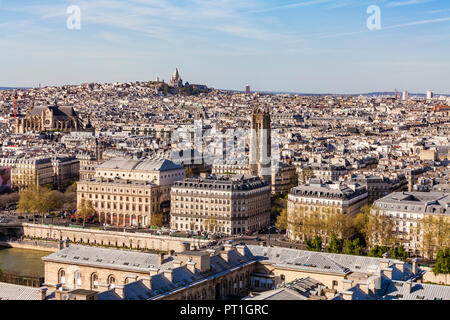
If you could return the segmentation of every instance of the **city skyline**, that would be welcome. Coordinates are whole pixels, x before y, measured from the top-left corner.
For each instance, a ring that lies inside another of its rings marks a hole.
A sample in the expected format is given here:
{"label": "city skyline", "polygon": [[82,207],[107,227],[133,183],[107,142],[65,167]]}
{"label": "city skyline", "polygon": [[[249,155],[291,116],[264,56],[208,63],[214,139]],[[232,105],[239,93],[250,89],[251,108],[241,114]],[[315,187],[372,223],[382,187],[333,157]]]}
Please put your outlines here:
{"label": "city skyline", "polygon": [[[172,70],[179,66],[182,78],[192,83],[204,83],[211,87],[243,91],[246,84],[250,84],[252,91],[353,94],[395,90],[423,93],[430,89],[439,94],[450,94],[445,85],[450,81],[450,64],[445,54],[449,48],[448,39],[450,35],[450,6],[444,1],[434,0],[392,1],[345,1],[321,0],[272,2],[248,0],[239,2],[223,0],[207,1],[106,1],[102,0],[86,1],[21,1],[20,6],[11,1],[3,0],[0,4],[1,44],[4,49],[0,54],[0,59],[9,63],[3,65],[0,86],[9,87],[30,87],[76,84],[91,82],[102,83],[143,81],[154,80],[157,76],[168,82]],[[380,6],[381,14],[381,29],[372,31],[367,28],[367,8],[372,5]],[[69,30],[66,25],[68,17],[67,8],[72,5],[79,6],[81,13],[81,30]]]}

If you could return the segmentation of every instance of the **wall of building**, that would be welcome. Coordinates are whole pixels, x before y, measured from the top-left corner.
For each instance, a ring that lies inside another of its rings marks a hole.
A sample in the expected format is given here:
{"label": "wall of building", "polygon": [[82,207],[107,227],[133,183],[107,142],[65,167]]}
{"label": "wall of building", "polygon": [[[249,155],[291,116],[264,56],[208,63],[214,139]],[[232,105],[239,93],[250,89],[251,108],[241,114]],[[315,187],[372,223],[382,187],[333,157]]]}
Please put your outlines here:
{"label": "wall of building", "polygon": [[420,267],[427,272],[423,275],[422,281],[423,279],[423,282],[430,282],[439,284],[450,285],[450,274],[441,274],[435,275],[430,267]]}
{"label": "wall of building", "polygon": [[264,271],[277,277],[284,278],[285,279],[281,281],[290,282],[299,279],[307,277],[311,277],[320,282],[330,289],[343,290],[343,284],[342,280],[345,280],[345,275],[333,274],[317,273],[305,271],[296,270],[292,270],[285,268],[280,268],[270,264],[266,264],[262,263],[257,268],[256,272],[262,272]]}
{"label": "wall of building", "polygon": [[86,229],[82,229],[54,226],[27,224],[23,224],[23,230],[24,236],[30,237],[47,238],[55,240],[64,240],[68,239],[72,242],[95,245],[105,245],[114,246],[137,249],[145,249],[150,250],[182,252],[186,249],[182,242],[190,242],[191,249],[206,246],[210,241],[204,240],[188,238],[178,238],[167,236],[159,236],[142,233],[127,233],[110,231]]}

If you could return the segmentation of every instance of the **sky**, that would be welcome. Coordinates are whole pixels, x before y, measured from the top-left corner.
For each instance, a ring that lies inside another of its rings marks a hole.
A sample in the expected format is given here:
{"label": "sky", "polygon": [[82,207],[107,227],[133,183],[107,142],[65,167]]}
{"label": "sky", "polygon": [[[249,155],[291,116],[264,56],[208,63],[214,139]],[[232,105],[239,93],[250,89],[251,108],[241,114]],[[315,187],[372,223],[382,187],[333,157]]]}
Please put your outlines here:
{"label": "sky", "polygon": [[[150,81],[158,77],[168,81],[177,66],[184,81],[222,89],[243,90],[248,83],[254,91],[278,91],[308,93],[360,93],[395,90],[422,93],[432,89],[435,93],[450,94],[450,1],[444,0],[172,0],[0,0],[0,87],[24,86],[29,87],[90,83]],[[372,4],[380,8],[381,29],[369,30],[366,23],[372,14],[366,11]],[[72,16],[67,11],[71,5],[80,8],[80,29],[68,29],[67,22]]]}

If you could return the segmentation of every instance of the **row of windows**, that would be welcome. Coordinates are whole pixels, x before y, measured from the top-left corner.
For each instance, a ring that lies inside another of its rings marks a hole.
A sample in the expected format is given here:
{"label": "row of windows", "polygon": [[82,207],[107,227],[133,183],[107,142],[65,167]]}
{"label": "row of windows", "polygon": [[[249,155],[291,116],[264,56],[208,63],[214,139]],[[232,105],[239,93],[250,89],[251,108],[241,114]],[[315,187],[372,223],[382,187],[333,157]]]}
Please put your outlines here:
{"label": "row of windows", "polygon": [[136,202],[136,198],[137,200],[137,202],[143,202],[147,203],[149,202],[149,198],[145,198],[137,197],[139,198],[131,197],[114,196],[106,195],[101,194],[103,195],[94,194],[96,195],[90,194],[81,194],[81,197],[84,198],[94,199],[107,200],[112,200],[117,201],[115,200],[123,201],[123,200],[128,202],[129,201]]}

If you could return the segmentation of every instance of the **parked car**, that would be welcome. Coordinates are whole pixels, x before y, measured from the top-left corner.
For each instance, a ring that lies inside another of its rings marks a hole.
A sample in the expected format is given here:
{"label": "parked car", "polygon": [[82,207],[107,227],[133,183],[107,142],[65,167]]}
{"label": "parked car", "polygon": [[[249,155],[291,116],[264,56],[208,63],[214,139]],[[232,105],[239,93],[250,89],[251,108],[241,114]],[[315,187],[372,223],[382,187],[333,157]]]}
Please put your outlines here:
{"label": "parked car", "polygon": [[25,219],[25,217],[23,216],[18,216],[19,221],[20,220]]}

